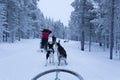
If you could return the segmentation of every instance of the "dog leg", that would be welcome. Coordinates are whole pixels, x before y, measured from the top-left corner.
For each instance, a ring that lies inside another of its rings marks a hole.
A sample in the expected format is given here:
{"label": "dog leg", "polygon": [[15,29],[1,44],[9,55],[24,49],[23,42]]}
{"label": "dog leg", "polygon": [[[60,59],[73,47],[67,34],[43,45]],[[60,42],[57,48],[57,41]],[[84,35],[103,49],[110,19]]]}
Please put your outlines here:
{"label": "dog leg", "polygon": [[48,59],[49,55],[47,52],[46,57],[46,63],[45,65],[46,67],[48,63]]}
{"label": "dog leg", "polygon": [[52,62],[54,65],[54,54],[52,58]]}
{"label": "dog leg", "polygon": [[51,65],[51,58],[49,58],[49,62]]}
{"label": "dog leg", "polygon": [[67,63],[65,59],[64,61],[67,66]]}
{"label": "dog leg", "polygon": [[58,66],[60,66],[60,59],[61,57],[59,55],[58,62]]}
{"label": "dog leg", "polygon": [[45,66],[47,66],[48,63],[46,58],[46,62]]}
{"label": "dog leg", "polygon": [[67,65],[67,63],[66,58],[63,58],[65,65]]}
{"label": "dog leg", "polygon": [[52,53],[52,62],[54,65],[54,53]]}

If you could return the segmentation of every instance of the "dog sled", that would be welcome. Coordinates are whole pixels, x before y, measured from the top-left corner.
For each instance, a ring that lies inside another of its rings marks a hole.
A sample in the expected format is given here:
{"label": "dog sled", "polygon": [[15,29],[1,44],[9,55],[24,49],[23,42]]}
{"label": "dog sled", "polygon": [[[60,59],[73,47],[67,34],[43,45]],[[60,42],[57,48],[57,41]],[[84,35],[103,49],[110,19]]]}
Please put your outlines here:
{"label": "dog sled", "polygon": [[51,73],[56,72],[56,75],[54,80],[60,80],[60,78],[58,76],[60,72],[63,72],[68,73],[72,75],[73,75],[79,79],[77,80],[84,80],[82,76],[73,71],[65,69],[50,69],[52,70],[48,70],[44,72],[40,73],[31,80],[36,80],[41,79],[39,78],[47,74]]}

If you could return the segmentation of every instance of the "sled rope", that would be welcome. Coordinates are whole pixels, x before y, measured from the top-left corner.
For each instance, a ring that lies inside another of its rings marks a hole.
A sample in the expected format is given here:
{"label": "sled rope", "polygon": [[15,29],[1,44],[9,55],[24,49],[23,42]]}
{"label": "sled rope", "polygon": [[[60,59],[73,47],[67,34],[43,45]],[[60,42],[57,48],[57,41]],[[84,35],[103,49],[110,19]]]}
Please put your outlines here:
{"label": "sled rope", "polygon": [[58,76],[59,72],[57,71],[56,70],[56,75],[55,80],[60,80]]}
{"label": "sled rope", "polygon": [[[55,80],[60,80],[58,76],[59,74],[59,72],[57,70],[56,73]],[[58,66],[56,66],[56,69],[58,69]]]}

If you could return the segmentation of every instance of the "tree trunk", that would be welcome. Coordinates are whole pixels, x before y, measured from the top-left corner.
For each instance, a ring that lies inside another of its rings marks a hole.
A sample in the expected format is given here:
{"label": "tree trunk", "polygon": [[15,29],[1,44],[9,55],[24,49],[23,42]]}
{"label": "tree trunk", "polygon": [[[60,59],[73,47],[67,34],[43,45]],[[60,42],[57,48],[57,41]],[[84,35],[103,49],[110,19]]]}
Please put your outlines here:
{"label": "tree trunk", "polygon": [[89,34],[89,52],[91,52],[91,40],[92,34],[91,29],[91,25],[90,23]]}
{"label": "tree trunk", "polygon": [[86,4],[85,6],[86,0],[83,0],[83,7],[82,20],[82,28],[81,32],[82,30],[81,35],[81,50],[84,51],[85,36],[84,28],[85,26],[85,14],[84,16],[85,12],[85,8]]}
{"label": "tree trunk", "polygon": [[84,51],[84,29],[81,34],[82,34],[81,45],[81,50]]}
{"label": "tree trunk", "polygon": [[112,10],[111,17],[111,21],[110,34],[110,59],[114,58],[113,57],[113,52],[114,40],[114,4],[115,0],[112,0],[112,8],[111,12]]}
{"label": "tree trunk", "polygon": [[18,41],[22,40],[21,39],[21,32],[19,28],[18,30]]}

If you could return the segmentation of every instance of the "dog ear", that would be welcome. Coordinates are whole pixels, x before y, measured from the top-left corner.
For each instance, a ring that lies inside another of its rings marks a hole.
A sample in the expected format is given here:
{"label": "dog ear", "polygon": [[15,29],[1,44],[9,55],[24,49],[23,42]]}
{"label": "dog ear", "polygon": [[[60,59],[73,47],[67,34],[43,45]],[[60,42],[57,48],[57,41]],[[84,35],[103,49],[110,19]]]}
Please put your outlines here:
{"label": "dog ear", "polygon": [[60,44],[61,43],[57,43],[58,47]]}
{"label": "dog ear", "polygon": [[60,40],[58,40],[58,43],[60,43]]}

